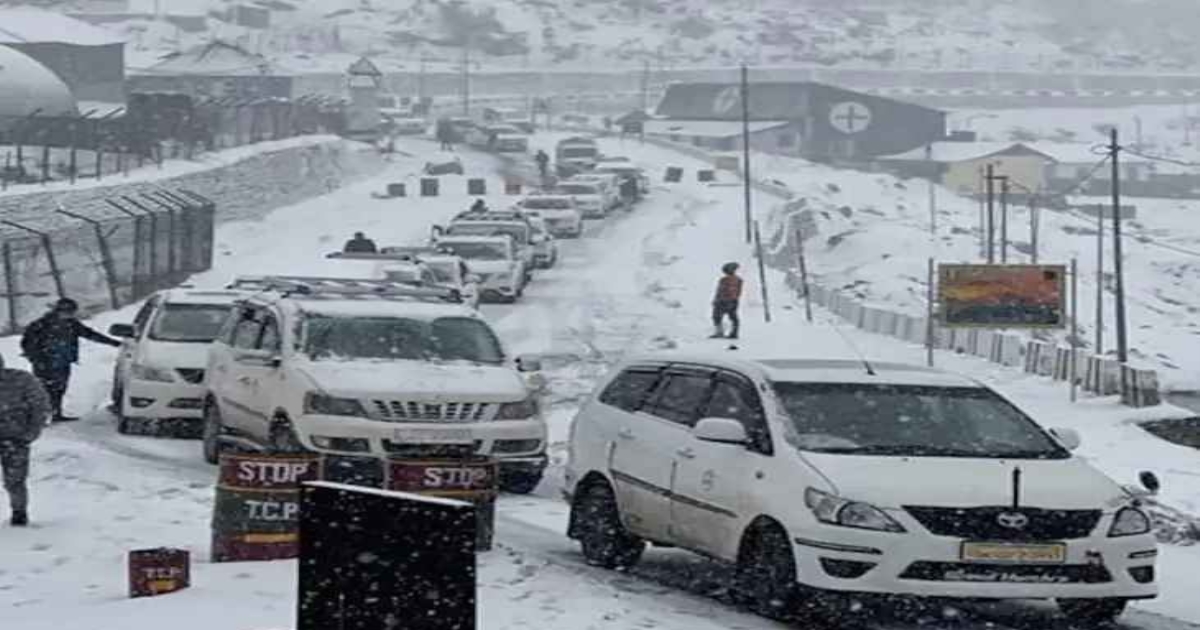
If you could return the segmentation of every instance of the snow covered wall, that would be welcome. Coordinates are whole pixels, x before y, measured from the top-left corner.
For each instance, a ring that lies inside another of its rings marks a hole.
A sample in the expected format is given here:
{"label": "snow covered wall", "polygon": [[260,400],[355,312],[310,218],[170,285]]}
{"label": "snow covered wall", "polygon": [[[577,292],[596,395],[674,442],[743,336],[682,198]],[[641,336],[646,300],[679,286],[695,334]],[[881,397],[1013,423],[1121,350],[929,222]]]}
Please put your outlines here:
{"label": "snow covered wall", "polygon": [[[40,192],[0,195],[0,333],[16,331],[38,316],[59,293],[77,299],[87,312],[111,309],[139,300],[152,291],[178,283],[212,265],[212,223],[259,218],[277,208],[298,203],[378,172],[386,164],[372,148],[328,136],[265,144],[216,155],[200,163],[174,163],[105,185],[97,181],[75,187],[55,186]],[[210,200],[215,210],[205,208]]]}

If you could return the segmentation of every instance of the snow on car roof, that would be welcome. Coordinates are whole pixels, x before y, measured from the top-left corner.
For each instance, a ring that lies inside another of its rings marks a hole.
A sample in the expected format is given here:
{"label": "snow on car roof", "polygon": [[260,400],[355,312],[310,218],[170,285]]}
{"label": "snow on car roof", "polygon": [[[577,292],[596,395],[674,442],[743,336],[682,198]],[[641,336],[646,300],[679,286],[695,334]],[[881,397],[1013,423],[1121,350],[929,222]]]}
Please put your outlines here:
{"label": "snow on car roof", "polygon": [[919,365],[890,362],[868,361],[874,374],[868,373],[865,362],[856,358],[788,358],[759,354],[741,354],[736,350],[727,350],[721,353],[689,352],[667,352],[642,356],[630,362],[683,363],[720,367],[758,375],[774,382],[872,384],[947,387],[983,387],[976,381],[964,376]]}
{"label": "snow on car roof", "polygon": [[494,244],[502,244],[506,245],[511,242],[511,237],[507,236],[482,236],[460,235],[448,235],[437,238],[438,245],[450,243],[471,243]]}
{"label": "snow on car roof", "polygon": [[231,305],[238,300],[248,297],[252,293],[243,291],[211,289],[197,289],[176,288],[163,291],[161,295],[164,302],[169,304],[226,305]]}
{"label": "snow on car roof", "polygon": [[337,317],[376,318],[387,318],[434,319],[444,317],[473,317],[477,314],[469,307],[459,304],[449,303],[415,302],[381,299],[334,300],[327,299],[309,300],[293,295],[292,302],[296,310],[303,313]]}

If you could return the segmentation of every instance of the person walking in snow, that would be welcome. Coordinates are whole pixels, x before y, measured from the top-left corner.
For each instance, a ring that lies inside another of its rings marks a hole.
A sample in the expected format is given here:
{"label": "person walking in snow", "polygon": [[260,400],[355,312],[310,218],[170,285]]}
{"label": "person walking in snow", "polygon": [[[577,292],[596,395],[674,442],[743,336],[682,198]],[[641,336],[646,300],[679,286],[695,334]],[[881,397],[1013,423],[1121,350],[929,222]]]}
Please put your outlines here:
{"label": "person walking in snow", "polygon": [[543,150],[539,150],[535,156],[535,160],[538,166],[541,179],[543,182],[547,179],[549,172],[549,166],[550,156]]}
{"label": "person walking in snow", "polygon": [[738,312],[739,303],[743,287],[743,279],[737,275],[739,264],[735,262],[729,262],[722,266],[723,275],[719,280],[712,305],[712,318],[714,326],[714,332],[710,338],[719,338],[726,337],[724,330],[724,319],[728,317],[732,326],[727,338],[732,339],[737,339],[739,335],[740,323]]}
{"label": "person walking in snow", "polygon": [[74,299],[60,298],[49,312],[29,325],[24,332],[21,341],[22,351],[33,367],[33,373],[42,383],[50,398],[54,422],[74,421],[79,418],[65,416],[63,412],[63,399],[68,389],[73,364],[79,361],[79,339],[84,339],[113,347],[122,346],[121,341],[108,337],[83,324],[79,319],[79,305]]}
{"label": "person walking in snow", "polygon": [[49,396],[37,377],[25,371],[5,367],[3,357],[0,355],[0,473],[11,506],[11,525],[21,527],[28,525],[28,495],[27,480],[29,472],[31,445],[40,435],[52,412]]}
{"label": "person walking in snow", "polygon": [[378,253],[377,244],[372,240],[367,238],[363,232],[356,232],[353,238],[346,242],[343,249],[343,253],[360,253],[371,254]]}

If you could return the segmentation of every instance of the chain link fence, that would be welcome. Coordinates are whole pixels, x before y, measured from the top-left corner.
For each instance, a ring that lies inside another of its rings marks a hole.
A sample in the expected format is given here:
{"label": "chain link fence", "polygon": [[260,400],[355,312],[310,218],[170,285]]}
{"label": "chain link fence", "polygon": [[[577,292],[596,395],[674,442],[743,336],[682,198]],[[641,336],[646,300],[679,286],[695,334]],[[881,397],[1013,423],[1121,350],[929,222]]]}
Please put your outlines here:
{"label": "chain link fence", "polygon": [[63,206],[6,216],[0,220],[0,334],[14,334],[42,314],[50,303],[62,296],[77,300],[86,313],[119,308],[139,300],[157,290],[178,284],[193,274],[210,269],[213,255],[215,203],[202,195],[186,189],[170,190],[147,185],[126,188],[123,195],[96,200],[74,207]]}

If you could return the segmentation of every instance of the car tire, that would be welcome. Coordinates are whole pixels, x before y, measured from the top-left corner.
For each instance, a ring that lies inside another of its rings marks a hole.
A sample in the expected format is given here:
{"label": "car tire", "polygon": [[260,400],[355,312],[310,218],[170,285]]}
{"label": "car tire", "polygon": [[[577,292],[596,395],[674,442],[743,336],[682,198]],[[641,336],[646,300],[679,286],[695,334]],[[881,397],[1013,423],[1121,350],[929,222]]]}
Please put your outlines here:
{"label": "car tire", "polygon": [[1084,628],[1092,628],[1114,623],[1125,611],[1128,601],[1124,599],[1112,598],[1104,598],[1100,599],[1061,599],[1056,602],[1061,612],[1074,626]]}
{"label": "car tire", "polygon": [[543,471],[536,471],[520,470],[501,475],[500,488],[502,492],[520,495],[527,495],[532,493],[540,484],[543,478]]}
{"label": "car tire", "polygon": [[633,567],[640,559],[647,545],[643,540],[627,532],[620,519],[618,507],[612,491],[606,484],[594,483],[585,487],[572,505],[572,522],[577,523],[577,531],[583,555],[590,565],[612,569]]}
{"label": "car tire", "polygon": [[226,450],[222,437],[226,432],[217,402],[210,397],[205,402],[203,410],[203,420],[201,440],[204,460],[208,463],[215,465],[219,463],[221,456]]}
{"label": "car tire", "polygon": [[285,417],[279,416],[272,423],[269,434],[269,445],[272,452],[280,454],[294,454],[307,452],[300,442],[290,421]]}
{"label": "car tire", "polygon": [[736,600],[756,614],[775,620],[786,620],[795,613],[799,588],[796,578],[796,566],[793,552],[786,533],[777,525],[770,524],[753,529],[747,533],[739,553],[735,574],[733,593]]}

